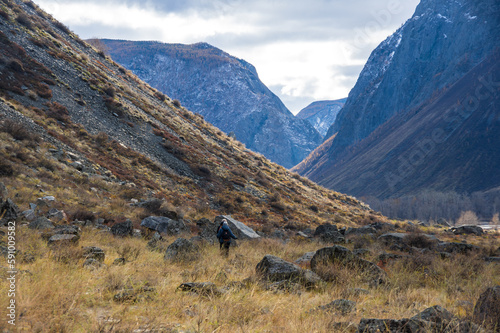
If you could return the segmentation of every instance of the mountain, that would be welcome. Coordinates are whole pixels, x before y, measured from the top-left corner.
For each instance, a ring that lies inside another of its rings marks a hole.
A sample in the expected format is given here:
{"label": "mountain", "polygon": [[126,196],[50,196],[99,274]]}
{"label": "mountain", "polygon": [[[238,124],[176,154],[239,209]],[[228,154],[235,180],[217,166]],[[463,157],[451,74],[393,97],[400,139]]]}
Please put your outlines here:
{"label": "mountain", "polygon": [[324,136],[327,134],[328,130],[335,121],[338,114],[346,102],[346,98],[342,99],[336,100],[316,101],[312,103],[300,111],[296,116],[297,118],[302,119],[308,120],[321,135]]}
{"label": "mountain", "polygon": [[322,138],[308,122],[294,117],[277,96],[270,91],[259,79],[257,72],[251,64],[236,58],[206,43],[201,43],[190,45],[112,40],[103,39],[102,41],[113,59],[131,71],[147,83],[173,98],[178,100],[189,109],[200,114],[208,121],[227,133],[234,132],[237,139],[245,144],[249,149],[261,153],[272,161],[289,168],[297,164],[322,142]]}
{"label": "mountain", "polygon": [[295,169],[323,185],[358,196],[373,196],[384,198],[413,194],[425,189],[466,193],[489,190],[500,185],[500,175],[496,166],[500,161],[498,134],[500,107],[498,103],[499,87],[498,49],[500,45],[500,5],[496,0],[467,1],[423,0],[418,6],[412,18],[373,51],[336,121],[327,134],[328,140]]}
{"label": "mountain", "polygon": [[[65,26],[44,12],[32,2],[0,0],[0,168],[0,200],[8,195],[21,210],[27,209],[42,196],[53,199],[53,208],[66,211],[68,221],[100,220],[110,224],[129,219],[137,226],[146,215],[163,215],[181,217],[193,231],[198,229],[194,221],[202,217],[211,218],[219,214],[229,214],[259,229],[288,224],[307,226],[334,220],[348,224],[357,222],[372,214],[366,205],[350,197],[322,188],[251,151],[197,115],[150,86],[78,37]],[[371,219],[383,219],[379,214]]]}

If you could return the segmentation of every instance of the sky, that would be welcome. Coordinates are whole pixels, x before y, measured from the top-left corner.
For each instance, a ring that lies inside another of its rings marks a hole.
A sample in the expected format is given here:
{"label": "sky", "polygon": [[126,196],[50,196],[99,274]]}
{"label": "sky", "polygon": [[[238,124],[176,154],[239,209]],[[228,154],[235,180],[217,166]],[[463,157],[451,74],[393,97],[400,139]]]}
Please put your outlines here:
{"label": "sky", "polygon": [[243,59],[255,66],[262,82],[272,90],[295,115],[313,101],[345,98],[353,86],[372,50],[411,17],[420,0],[217,0],[34,0],[38,5],[83,38],[104,38],[134,40],[153,40],[169,43],[193,44],[199,42],[206,42],[238,58]]}

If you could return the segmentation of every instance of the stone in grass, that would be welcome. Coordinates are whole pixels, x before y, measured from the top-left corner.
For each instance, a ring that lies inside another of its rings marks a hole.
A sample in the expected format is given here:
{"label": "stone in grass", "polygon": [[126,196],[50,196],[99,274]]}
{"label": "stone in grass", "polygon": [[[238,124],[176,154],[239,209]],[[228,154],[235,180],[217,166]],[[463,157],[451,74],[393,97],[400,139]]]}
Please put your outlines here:
{"label": "stone in grass", "polygon": [[164,260],[180,261],[189,260],[194,260],[199,257],[199,247],[192,242],[183,238],[177,238],[173,243],[168,246],[164,256]]}
{"label": "stone in grass", "polygon": [[189,292],[203,296],[211,297],[212,296],[220,296],[222,295],[222,291],[218,289],[216,285],[214,283],[210,282],[189,282],[187,283],[182,283],[177,289],[185,292]]}
{"label": "stone in grass", "polygon": [[117,258],[113,261],[113,265],[125,265],[126,261],[126,259],[122,257],[118,258]]}
{"label": "stone in grass", "polygon": [[48,245],[54,246],[61,245],[65,245],[76,244],[78,241],[80,237],[78,235],[70,234],[58,234],[51,236],[48,241]]}
{"label": "stone in grass", "polygon": [[93,270],[97,269],[103,266],[102,262],[101,262],[98,260],[92,258],[87,258],[83,264],[83,267]]}
{"label": "stone in grass", "polygon": [[350,300],[344,299],[337,299],[328,304],[321,306],[320,306],[316,309],[319,310],[338,313],[342,315],[346,315],[356,310],[356,302]]}
{"label": "stone in grass", "polygon": [[480,296],[474,308],[473,319],[474,317],[474,322],[481,325],[485,324],[488,326],[496,328],[496,332],[500,332],[500,285],[486,289]]}
{"label": "stone in grass", "polygon": [[31,229],[43,230],[44,229],[53,229],[54,227],[53,223],[47,218],[45,217],[38,217],[30,223],[29,222],[28,228]]}
{"label": "stone in grass", "polygon": [[114,236],[121,237],[125,237],[132,236],[133,232],[133,226],[131,221],[130,220],[126,220],[125,222],[118,223],[112,226],[111,228],[111,232]]}
{"label": "stone in grass", "polygon": [[103,250],[101,248],[93,246],[88,246],[90,247],[83,247],[83,255],[85,259],[93,259],[98,261],[102,263],[103,262],[105,258],[105,254]]}

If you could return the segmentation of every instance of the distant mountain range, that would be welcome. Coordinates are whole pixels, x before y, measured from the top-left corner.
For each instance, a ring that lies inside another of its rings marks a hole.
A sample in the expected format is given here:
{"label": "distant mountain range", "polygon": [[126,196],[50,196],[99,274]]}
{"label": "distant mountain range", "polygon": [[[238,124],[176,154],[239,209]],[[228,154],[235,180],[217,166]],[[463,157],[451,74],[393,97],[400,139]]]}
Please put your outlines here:
{"label": "distant mountain range", "polygon": [[149,84],[174,99],[178,99],[187,108],[202,115],[205,119],[227,133],[234,132],[236,138],[252,150],[261,153],[274,162],[289,168],[300,162],[315,148],[322,142],[322,137],[309,122],[294,117],[277,96],[270,91],[259,79],[256,69],[250,64],[234,57],[206,43],[200,43],[191,45],[169,44],[154,42],[140,42],[102,39],[111,57]]}
{"label": "distant mountain range", "polygon": [[495,0],[472,1],[422,0],[412,17],[373,51],[333,126],[329,130],[324,143],[294,170],[325,186],[357,196],[394,197],[417,193],[425,189],[466,193],[491,190],[500,186],[500,66],[499,50],[500,44],[500,3]]}
{"label": "distant mountain range", "polygon": [[312,103],[300,111],[296,116],[297,118],[302,119],[308,120],[321,135],[324,136],[327,134],[328,130],[335,121],[338,114],[346,102],[347,98],[342,99],[321,101],[316,101]]}

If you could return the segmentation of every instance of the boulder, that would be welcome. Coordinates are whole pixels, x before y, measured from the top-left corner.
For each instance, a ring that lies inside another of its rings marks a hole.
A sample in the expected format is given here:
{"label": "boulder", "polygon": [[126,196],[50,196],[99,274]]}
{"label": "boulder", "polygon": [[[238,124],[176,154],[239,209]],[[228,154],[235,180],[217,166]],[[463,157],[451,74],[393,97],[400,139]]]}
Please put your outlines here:
{"label": "boulder", "polygon": [[111,227],[111,233],[115,236],[119,237],[123,237],[132,236],[133,230],[132,222],[129,220],[124,221],[126,222],[118,223],[116,224]]}
{"label": "boulder", "polygon": [[422,321],[417,321],[405,318],[405,319],[396,320],[394,319],[363,319],[359,322],[357,333],[416,333],[433,332],[429,326],[429,323]]}
{"label": "boulder", "polygon": [[325,233],[330,232],[337,232],[339,231],[336,225],[328,224],[330,223],[326,223],[321,225],[316,228],[313,235],[314,237],[318,237]]}
{"label": "boulder", "polygon": [[434,323],[437,327],[441,329],[445,327],[456,317],[444,308],[438,305],[434,306],[426,309],[420,313],[411,318],[413,320],[422,320]]}
{"label": "boulder", "polygon": [[171,244],[167,248],[164,257],[165,260],[179,261],[188,260],[193,260],[197,258],[199,249],[195,244],[190,241],[183,238],[178,238]]}
{"label": "boulder", "polygon": [[311,269],[324,279],[329,279],[326,275],[322,276],[322,268],[332,265],[339,265],[351,270],[355,270],[364,275],[371,285],[378,285],[387,281],[387,274],[379,267],[375,264],[359,257],[346,248],[341,246],[336,245],[336,246],[319,249],[315,254],[311,260]]}
{"label": "boulder", "polygon": [[440,252],[449,253],[455,253],[464,254],[469,253],[475,251],[479,251],[480,249],[478,246],[470,244],[465,243],[445,242],[441,242],[436,245],[436,249]]}
{"label": "boulder", "polygon": [[378,237],[378,240],[385,244],[386,246],[393,245],[404,245],[404,241],[407,234],[403,233],[387,233]]}
{"label": "boulder", "polygon": [[196,221],[196,224],[200,230],[198,236],[203,240],[208,242],[212,244],[218,243],[218,240],[216,236],[217,234],[217,226],[215,222],[213,222],[206,218],[203,218]]}
{"label": "boulder", "polygon": [[113,261],[113,265],[125,265],[126,261],[126,259],[122,257],[118,258],[117,258]]}
{"label": "boulder", "polygon": [[38,217],[28,225],[28,228],[31,229],[36,229],[41,230],[48,229],[52,229],[55,227],[54,226],[50,220],[45,217]]}
{"label": "boulder", "polygon": [[272,255],[267,255],[256,265],[256,273],[261,279],[272,282],[284,281],[284,280],[302,284],[307,288],[315,288],[322,280],[317,274],[309,270],[305,270],[294,264]]}
{"label": "boulder", "polygon": [[171,219],[167,217],[159,216],[149,216],[142,220],[141,225],[142,226],[160,233],[164,233],[170,235],[177,235],[182,232],[186,230],[186,226],[182,221],[178,221]]}
{"label": "boulder", "polygon": [[215,222],[218,226],[222,220],[225,219],[228,221],[229,226],[233,232],[238,238],[243,239],[257,239],[261,237],[254,231],[254,230],[247,226],[243,223],[234,219],[227,215],[220,215],[215,218]]}
{"label": "boulder", "polygon": [[451,228],[450,231],[457,235],[471,234],[481,236],[484,232],[484,230],[480,227],[476,225],[461,225],[463,226],[455,227]]}
{"label": "boulder", "polygon": [[345,299],[337,299],[328,304],[321,306],[320,305],[317,309],[319,310],[338,313],[342,315],[346,315],[354,311],[355,311],[356,306],[356,302]]}
{"label": "boulder", "polygon": [[492,328],[495,328],[496,332],[500,332],[500,285],[486,289],[480,296],[474,308],[473,317],[474,322],[480,325],[485,325]]}
{"label": "boulder", "polygon": [[20,213],[20,211],[18,207],[11,199],[8,199],[3,202],[0,202],[0,225],[4,225],[8,223],[10,221],[14,221],[19,217]]}
{"label": "boulder", "polygon": [[59,210],[55,208],[51,208],[48,213],[47,216],[47,217],[53,221],[58,222],[65,221],[67,220],[67,216],[65,212],[61,210]]}
{"label": "boulder", "polygon": [[22,212],[22,216],[28,221],[30,222],[34,221],[37,217],[37,215],[34,209],[30,209]]}
{"label": "boulder", "polygon": [[48,245],[66,245],[73,244],[77,243],[80,237],[78,235],[70,234],[58,234],[51,236],[48,241]]}
{"label": "boulder", "polygon": [[346,230],[345,235],[345,236],[358,235],[369,235],[376,234],[377,230],[374,227],[370,226],[362,226],[364,227],[356,228],[350,228]]}
{"label": "boulder", "polygon": [[92,259],[102,263],[103,262],[105,258],[105,254],[103,250],[101,248],[93,246],[88,246],[90,247],[83,247],[83,257],[88,260],[88,259]]}

